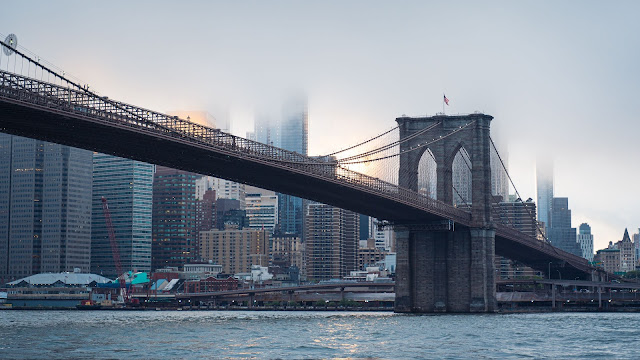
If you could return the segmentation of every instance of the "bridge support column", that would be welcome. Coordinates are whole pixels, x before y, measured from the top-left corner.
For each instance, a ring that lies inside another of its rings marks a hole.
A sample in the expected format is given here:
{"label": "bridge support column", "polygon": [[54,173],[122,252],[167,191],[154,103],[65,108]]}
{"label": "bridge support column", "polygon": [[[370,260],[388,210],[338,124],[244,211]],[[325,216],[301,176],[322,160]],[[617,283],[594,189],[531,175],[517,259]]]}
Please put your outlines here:
{"label": "bridge support column", "polygon": [[397,255],[396,274],[396,293],[395,312],[429,313],[436,312],[492,312],[496,310],[494,263],[494,231],[487,229],[471,229],[461,228],[454,231],[426,231],[402,229],[396,229],[396,251]]}

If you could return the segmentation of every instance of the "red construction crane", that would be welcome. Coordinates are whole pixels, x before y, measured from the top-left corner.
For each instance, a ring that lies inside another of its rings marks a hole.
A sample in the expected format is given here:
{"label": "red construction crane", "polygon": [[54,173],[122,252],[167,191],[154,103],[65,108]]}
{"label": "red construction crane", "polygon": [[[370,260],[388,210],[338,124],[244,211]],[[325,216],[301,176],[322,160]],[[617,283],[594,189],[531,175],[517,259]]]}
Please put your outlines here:
{"label": "red construction crane", "polygon": [[102,204],[105,221],[108,232],[114,263],[116,268],[117,276],[122,276],[118,281],[120,285],[120,291],[123,297],[123,301],[128,304],[129,300],[129,295],[127,291],[126,284],[126,280],[122,270],[122,268],[119,251],[112,223],[110,212],[106,198],[102,196]]}

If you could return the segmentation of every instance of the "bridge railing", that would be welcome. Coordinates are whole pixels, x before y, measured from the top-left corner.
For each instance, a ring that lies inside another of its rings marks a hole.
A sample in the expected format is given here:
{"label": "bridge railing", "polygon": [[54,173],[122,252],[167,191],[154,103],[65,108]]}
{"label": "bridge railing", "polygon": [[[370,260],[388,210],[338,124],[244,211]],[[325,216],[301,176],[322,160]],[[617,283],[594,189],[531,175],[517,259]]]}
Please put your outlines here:
{"label": "bridge railing", "polygon": [[403,202],[409,205],[419,207],[460,223],[468,223],[472,216],[467,212],[413,191],[382,180],[341,167],[326,158],[315,158],[269,145],[228,134],[216,129],[171,116],[102,97],[87,90],[61,86],[0,70],[0,96],[43,107],[49,110],[57,110],[92,119],[148,131],[199,144],[226,150],[239,156],[259,159],[279,166],[298,170],[333,181],[339,182]]}

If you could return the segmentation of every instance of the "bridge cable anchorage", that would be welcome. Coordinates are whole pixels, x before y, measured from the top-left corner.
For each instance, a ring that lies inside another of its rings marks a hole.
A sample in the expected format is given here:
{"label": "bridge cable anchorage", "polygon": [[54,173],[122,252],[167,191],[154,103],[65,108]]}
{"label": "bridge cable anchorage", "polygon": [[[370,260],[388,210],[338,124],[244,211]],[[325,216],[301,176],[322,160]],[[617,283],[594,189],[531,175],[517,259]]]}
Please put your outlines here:
{"label": "bridge cable anchorage", "polygon": [[465,129],[474,123],[475,123],[475,119],[461,127],[454,130],[448,134],[439,137],[433,140],[413,147],[400,152],[396,154],[385,156],[377,158],[357,161],[348,161],[346,162],[338,161],[341,165],[348,164],[359,164],[366,163],[383,160],[400,156],[407,153],[426,147],[430,145],[446,138],[456,133]]}
{"label": "bridge cable anchorage", "polygon": [[431,130],[443,122],[437,122],[428,127],[417,132],[403,139],[398,140],[394,142],[366,152],[356,155],[346,157],[338,160],[338,162],[344,162],[366,157],[392,148],[410,140],[427,132]]}
{"label": "bridge cable anchorage", "polygon": [[329,154],[322,156],[325,157],[329,157],[355,148],[364,145],[381,137],[390,133],[399,128],[399,125],[395,127],[372,138],[364,141],[355,145],[349,147]]}

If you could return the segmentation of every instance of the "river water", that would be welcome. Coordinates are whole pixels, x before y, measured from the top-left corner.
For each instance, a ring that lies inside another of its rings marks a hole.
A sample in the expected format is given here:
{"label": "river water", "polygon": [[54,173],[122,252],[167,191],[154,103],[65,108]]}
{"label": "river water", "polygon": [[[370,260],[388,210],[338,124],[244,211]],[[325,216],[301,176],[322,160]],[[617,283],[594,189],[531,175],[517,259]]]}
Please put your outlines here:
{"label": "river water", "polygon": [[411,315],[387,313],[340,312],[181,311],[0,311],[0,359],[194,359],[243,358],[285,359],[336,358],[397,359],[514,359],[531,358],[535,359],[640,358],[640,313],[569,313],[454,315]]}

